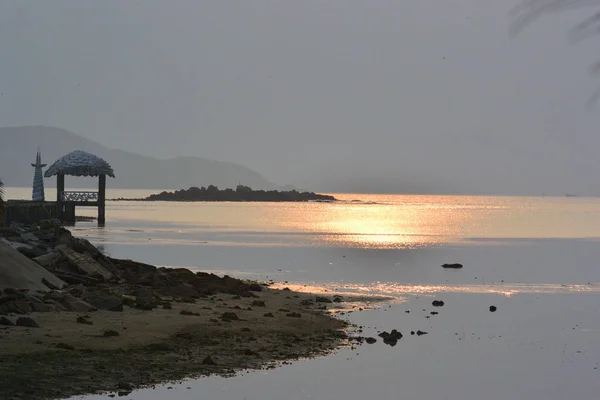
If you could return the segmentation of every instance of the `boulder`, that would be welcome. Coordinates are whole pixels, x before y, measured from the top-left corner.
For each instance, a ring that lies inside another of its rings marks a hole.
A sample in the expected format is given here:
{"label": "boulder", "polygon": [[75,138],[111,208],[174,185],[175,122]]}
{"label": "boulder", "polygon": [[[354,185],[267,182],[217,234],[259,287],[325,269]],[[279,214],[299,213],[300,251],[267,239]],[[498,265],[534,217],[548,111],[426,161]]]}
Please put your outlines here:
{"label": "boulder", "polygon": [[47,249],[43,247],[40,246],[36,246],[31,245],[27,246],[21,247],[17,249],[20,253],[31,259],[39,257],[44,255],[47,253]]}
{"label": "boulder", "polygon": [[199,293],[195,288],[188,284],[182,283],[183,284],[168,288],[167,295],[175,297],[186,298],[199,298]]}
{"label": "boulder", "polygon": [[52,312],[56,311],[56,307],[52,304],[40,303],[30,303],[30,305],[33,311],[38,312]]}
{"label": "boulder", "polygon": [[18,318],[15,325],[17,326],[28,327],[38,328],[40,327],[32,318],[28,317],[21,317],[19,318]]}
{"label": "boulder", "polygon": [[0,326],[14,326],[14,323],[6,317],[2,316],[1,318],[0,316]]}
{"label": "boulder", "polygon": [[168,274],[171,278],[179,281],[186,282],[193,280],[196,277],[194,273],[190,270],[186,268],[174,268],[170,269],[166,269],[166,270]]}
{"label": "boulder", "polygon": [[114,276],[111,272],[99,263],[87,253],[80,253],[64,245],[58,245],[55,249],[69,261],[69,263],[76,266],[78,270],[86,275],[96,276],[100,276],[104,279],[109,279]]}
{"label": "boulder", "polygon": [[59,253],[53,251],[48,253],[34,258],[33,260],[41,266],[46,268],[51,267],[57,264],[63,260],[63,256]]}
{"label": "boulder", "polygon": [[98,293],[90,293],[85,296],[85,300],[90,304],[96,308],[100,310],[117,311],[123,311],[123,304],[122,300],[118,297],[110,294]]}
{"label": "boulder", "polygon": [[44,280],[50,283],[53,287],[62,288],[67,284],[63,281],[36,263],[20,253],[4,242],[0,242],[0,291],[7,288],[24,289],[28,289],[32,291],[47,291],[50,289],[47,285],[43,283]]}
{"label": "boulder", "polygon": [[33,311],[33,309],[27,301],[21,300],[16,300],[8,302],[0,305],[0,313],[4,313],[9,314],[9,313],[20,314],[27,314]]}
{"label": "boulder", "polygon": [[68,311],[77,312],[85,312],[98,311],[95,307],[88,303],[69,294],[65,294],[59,303]]}

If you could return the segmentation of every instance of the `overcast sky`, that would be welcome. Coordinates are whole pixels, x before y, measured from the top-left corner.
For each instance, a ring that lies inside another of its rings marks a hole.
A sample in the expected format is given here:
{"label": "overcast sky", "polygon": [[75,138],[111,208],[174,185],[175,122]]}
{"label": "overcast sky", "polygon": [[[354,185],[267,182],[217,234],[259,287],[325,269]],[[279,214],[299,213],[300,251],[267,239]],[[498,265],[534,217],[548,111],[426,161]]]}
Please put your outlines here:
{"label": "overcast sky", "polygon": [[595,9],[545,16],[516,37],[510,38],[508,13],[517,1],[469,0],[271,0],[168,0],[52,0],[0,0],[0,126],[41,124],[65,128],[106,145],[164,158],[188,155],[240,162],[276,182],[320,189],[382,191],[458,191],[496,193],[561,193],[600,194],[600,104],[590,111],[585,102],[600,83],[587,70],[598,54],[596,39],[574,46],[566,39],[569,30]]}

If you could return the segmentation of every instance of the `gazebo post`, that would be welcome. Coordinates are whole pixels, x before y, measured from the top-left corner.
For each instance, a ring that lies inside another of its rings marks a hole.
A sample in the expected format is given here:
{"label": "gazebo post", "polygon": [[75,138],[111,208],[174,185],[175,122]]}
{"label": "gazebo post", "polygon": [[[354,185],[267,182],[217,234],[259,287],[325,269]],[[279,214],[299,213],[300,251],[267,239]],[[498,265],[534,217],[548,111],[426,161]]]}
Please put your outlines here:
{"label": "gazebo post", "polygon": [[104,174],[99,175],[98,210],[98,226],[105,226],[105,201],[106,195],[105,197],[106,187],[106,175]]}
{"label": "gazebo post", "polygon": [[57,174],[57,201],[58,203],[62,203],[63,199],[63,195],[65,187],[65,178],[64,174]]}
{"label": "gazebo post", "polygon": [[57,193],[58,217],[62,222],[63,219],[64,210],[63,195],[65,187],[65,175],[61,173],[57,174],[57,189],[56,187]]}

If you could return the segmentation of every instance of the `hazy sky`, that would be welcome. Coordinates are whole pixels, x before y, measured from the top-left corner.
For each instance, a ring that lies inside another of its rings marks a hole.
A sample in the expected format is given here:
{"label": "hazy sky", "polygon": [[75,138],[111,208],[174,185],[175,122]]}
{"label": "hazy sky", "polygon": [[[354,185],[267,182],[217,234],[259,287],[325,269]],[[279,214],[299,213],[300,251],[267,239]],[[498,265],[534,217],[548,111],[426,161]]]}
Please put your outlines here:
{"label": "hazy sky", "polygon": [[538,21],[514,39],[509,36],[509,11],[517,1],[467,0],[395,1],[365,0],[208,0],[88,0],[0,0],[0,126],[41,124],[65,128],[106,145],[164,158],[188,155],[241,162],[278,183],[337,190],[454,191],[524,193],[600,193],[600,161],[596,155],[600,144],[600,104],[590,111],[585,102],[600,83],[586,71],[597,55],[595,39],[575,46],[567,41],[567,31],[595,9],[550,15]]}

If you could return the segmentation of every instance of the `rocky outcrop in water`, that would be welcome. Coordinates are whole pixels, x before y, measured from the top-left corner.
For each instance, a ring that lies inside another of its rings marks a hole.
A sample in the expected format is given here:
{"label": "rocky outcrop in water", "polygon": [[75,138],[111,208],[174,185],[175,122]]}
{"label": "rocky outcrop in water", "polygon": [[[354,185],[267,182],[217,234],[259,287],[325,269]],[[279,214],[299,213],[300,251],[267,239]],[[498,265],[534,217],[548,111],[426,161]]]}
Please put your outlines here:
{"label": "rocky outcrop in water", "polygon": [[261,190],[254,190],[249,187],[240,185],[235,190],[231,189],[220,190],[215,186],[211,186],[206,187],[193,187],[172,192],[163,191],[162,193],[150,195],[144,199],[116,199],[120,200],[151,201],[169,201],[192,202],[222,202],[226,201],[231,202],[301,202],[316,201],[331,202],[336,200],[333,196],[318,194],[311,192],[300,192],[295,190],[289,191],[281,191],[273,190],[269,191]]}

